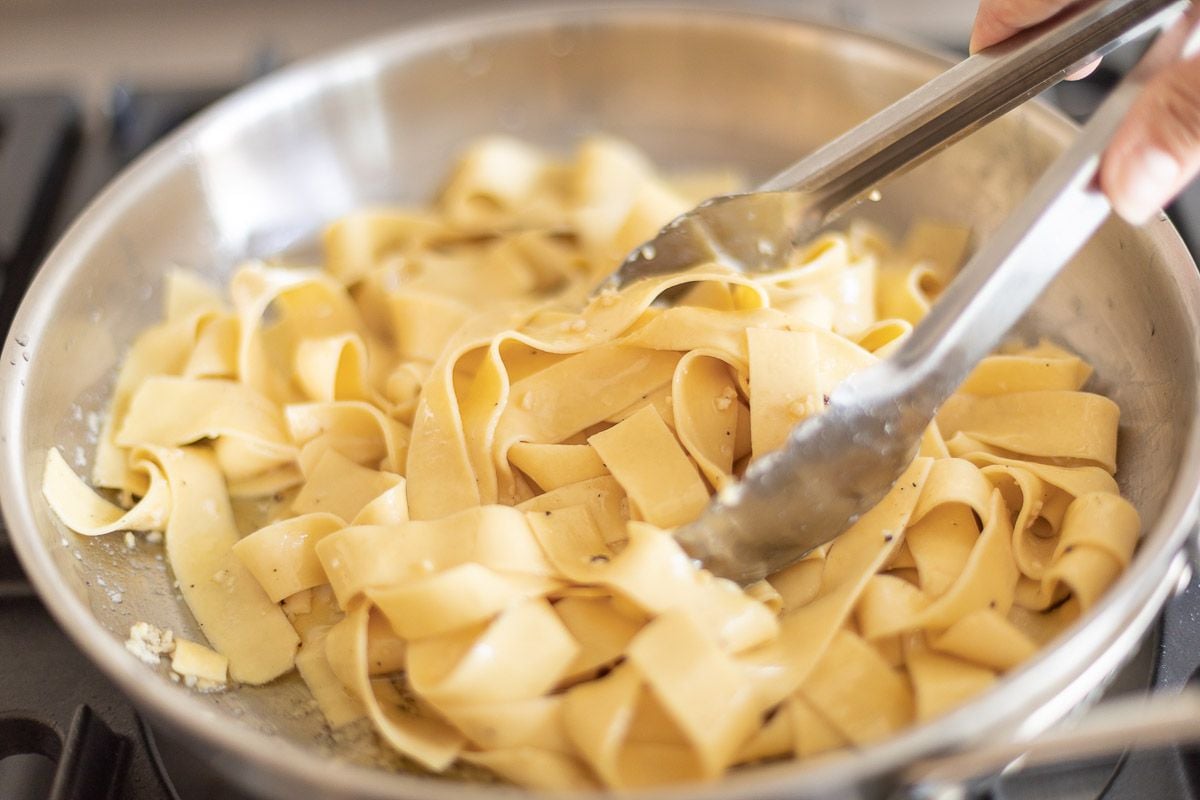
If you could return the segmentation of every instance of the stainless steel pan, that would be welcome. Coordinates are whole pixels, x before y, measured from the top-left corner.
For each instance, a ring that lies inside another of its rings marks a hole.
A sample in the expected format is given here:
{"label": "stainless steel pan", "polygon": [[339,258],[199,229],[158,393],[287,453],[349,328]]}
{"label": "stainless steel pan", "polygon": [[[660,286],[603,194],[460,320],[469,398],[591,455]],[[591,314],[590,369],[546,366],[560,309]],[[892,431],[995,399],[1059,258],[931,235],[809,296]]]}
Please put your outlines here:
{"label": "stainless steel pan", "polygon": [[[116,366],[135,333],[158,318],[163,275],[181,265],[222,280],[242,257],[272,252],[308,237],[325,221],[361,204],[426,199],[456,151],[480,134],[504,130],[548,147],[565,150],[579,135],[600,130],[626,136],[667,166],[741,165],[754,180],[853,124],[948,66],[945,59],[905,46],[762,12],[723,12],[699,2],[692,6],[603,6],[508,13],[411,30],[278,74],[224,101],[143,157],[100,196],[54,249],[18,313],[0,363],[0,503],[22,562],[46,604],[74,640],[154,721],[183,739],[229,777],[269,798],[493,798],[512,789],[441,781],[381,768],[369,735],[328,735],[298,678],[217,695],[194,695],[134,660],[121,645],[130,624],[142,619],[199,636],[153,547],[127,551],[120,539],[80,540],[57,525],[40,495],[45,449],[55,444],[85,469]],[[1183,547],[1195,520],[1200,479],[1200,285],[1195,266],[1171,225],[1161,219],[1139,230],[1111,221],[1020,325],[1023,336],[1048,335],[1088,356],[1097,367],[1096,387],[1122,404],[1120,481],[1146,522],[1144,539],[1131,569],[1082,623],[986,695],[955,712],[869,749],[810,764],[784,763],[740,772],[717,786],[659,791],[661,797],[869,796],[891,787],[905,765],[974,742],[1031,737],[1089,700],[1132,650],[1188,566]],[[985,237],[1073,134],[1072,125],[1042,106],[1010,114],[892,184],[886,200],[863,211],[898,232],[919,216],[967,224]]]}

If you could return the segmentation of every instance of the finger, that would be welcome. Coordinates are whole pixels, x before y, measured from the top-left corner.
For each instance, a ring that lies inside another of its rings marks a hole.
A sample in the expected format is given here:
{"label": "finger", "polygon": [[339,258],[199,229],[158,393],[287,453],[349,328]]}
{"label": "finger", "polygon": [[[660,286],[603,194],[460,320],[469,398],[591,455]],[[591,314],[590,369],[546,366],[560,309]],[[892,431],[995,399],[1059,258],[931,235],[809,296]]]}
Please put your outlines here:
{"label": "finger", "polygon": [[1140,225],[1180,191],[1200,170],[1200,57],[1192,57],[1155,76],[1137,99],[1108,147],[1101,163],[1100,184],[1118,213],[1129,222]]}
{"label": "finger", "polygon": [[1084,66],[1072,72],[1065,76],[1065,80],[1077,80],[1085,78],[1094,72],[1101,63],[1101,59],[1097,58],[1084,65]]}
{"label": "finger", "polygon": [[977,13],[969,46],[969,50],[972,54],[1008,38],[1019,31],[1048,19],[1063,9],[1073,4],[1074,0],[981,0]]}

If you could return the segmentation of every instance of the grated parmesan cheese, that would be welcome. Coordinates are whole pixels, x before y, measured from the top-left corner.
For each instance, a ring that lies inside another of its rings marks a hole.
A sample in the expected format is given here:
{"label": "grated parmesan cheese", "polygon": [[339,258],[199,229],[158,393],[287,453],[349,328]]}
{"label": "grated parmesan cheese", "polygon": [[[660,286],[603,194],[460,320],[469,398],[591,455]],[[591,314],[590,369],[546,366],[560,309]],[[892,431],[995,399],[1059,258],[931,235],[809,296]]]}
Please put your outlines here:
{"label": "grated parmesan cheese", "polygon": [[129,637],[124,643],[127,650],[140,660],[151,666],[158,666],[162,655],[171,653],[176,647],[173,634],[170,630],[164,630],[145,622],[137,622],[130,628]]}

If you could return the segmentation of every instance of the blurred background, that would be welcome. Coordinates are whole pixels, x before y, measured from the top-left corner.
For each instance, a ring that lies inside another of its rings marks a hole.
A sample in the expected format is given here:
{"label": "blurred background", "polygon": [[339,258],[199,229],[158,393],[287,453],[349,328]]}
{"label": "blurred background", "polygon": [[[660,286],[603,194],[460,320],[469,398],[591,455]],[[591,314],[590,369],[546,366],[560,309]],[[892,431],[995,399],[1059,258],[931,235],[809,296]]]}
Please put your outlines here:
{"label": "blurred background", "polygon": [[[526,3],[479,0],[0,0],[0,88],[71,88],[83,94],[90,108],[103,108],[114,85],[122,83],[156,86],[227,85],[272,65],[287,62],[425,18],[482,7],[505,8]],[[956,48],[964,47],[976,5],[975,0],[777,0],[763,4],[850,26],[871,28]]]}

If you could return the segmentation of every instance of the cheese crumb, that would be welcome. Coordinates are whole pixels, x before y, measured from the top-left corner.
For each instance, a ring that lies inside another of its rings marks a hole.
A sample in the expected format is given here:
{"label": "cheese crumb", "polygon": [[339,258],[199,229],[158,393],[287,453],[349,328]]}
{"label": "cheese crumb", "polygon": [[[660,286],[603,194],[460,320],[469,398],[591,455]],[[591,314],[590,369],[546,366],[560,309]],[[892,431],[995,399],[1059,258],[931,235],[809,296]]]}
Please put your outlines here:
{"label": "cheese crumb", "polygon": [[145,622],[137,622],[130,628],[129,637],[124,644],[127,650],[149,666],[158,666],[162,655],[171,653],[175,649],[176,645],[172,631],[164,630]]}
{"label": "cheese crumb", "polygon": [[126,531],[123,538],[126,548],[131,550],[136,549],[136,540],[132,532]]}
{"label": "cheese crumb", "polygon": [[820,412],[824,406],[823,399],[814,395],[810,395],[802,399],[792,401],[788,406],[788,410],[794,417],[802,419]]}

